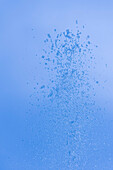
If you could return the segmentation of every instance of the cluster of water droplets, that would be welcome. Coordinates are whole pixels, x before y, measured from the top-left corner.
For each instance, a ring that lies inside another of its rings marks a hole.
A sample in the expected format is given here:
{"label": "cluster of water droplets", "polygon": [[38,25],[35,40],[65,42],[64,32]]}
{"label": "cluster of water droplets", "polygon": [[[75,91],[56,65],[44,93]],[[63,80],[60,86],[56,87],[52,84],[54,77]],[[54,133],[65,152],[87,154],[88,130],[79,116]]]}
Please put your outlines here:
{"label": "cluster of water droplets", "polygon": [[93,114],[94,112],[95,102],[94,98],[95,94],[95,91],[93,86],[94,82],[98,84],[99,82],[92,78],[92,72],[95,67],[95,58],[92,50],[98,46],[93,45],[90,40],[90,35],[84,36],[78,28],[78,24],[76,27],[75,33],[68,29],[65,31],[58,34],[55,28],[52,35],[48,34],[46,39],[44,41],[45,46],[43,50],[43,54],[41,57],[41,62],[48,73],[48,83],[40,85],[38,90],[39,98],[40,100],[41,93],[48,106],[44,103],[44,108],[48,113],[48,108],[51,113],[51,117],[56,125],[57,126],[59,119],[66,128],[64,132],[66,135],[65,147],[67,147],[67,157],[65,154],[65,159],[68,163],[68,167],[72,169],[75,168],[79,169],[79,165],[81,161],[83,162],[82,166],[85,166],[85,163],[87,160],[85,153],[87,142],[88,140],[86,131],[91,122],[94,118]]}
{"label": "cluster of water droplets", "polygon": [[[65,32],[57,33],[55,28],[55,33],[56,33],[53,38],[50,34],[48,34],[46,40],[43,42],[45,42],[44,55],[42,55],[42,60],[43,60],[41,64],[44,63],[46,69],[49,75],[49,85],[42,85],[39,90],[44,90],[46,87],[50,90],[45,90],[48,94],[44,95],[47,97],[52,99],[58,98],[56,97],[61,98],[67,95],[68,95],[67,100],[67,102],[70,101],[70,97],[72,96],[77,99],[81,98],[87,98],[88,100],[89,94],[89,90],[91,90],[91,75],[90,73],[95,66],[95,58],[93,54],[92,55],[93,48],[92,44],[90,40],[90,36],[88,34],[85,38],[82,34],[81,32],[78,28],[75,35],[72,31],[71,32],[68,28]],[[95,82],[98,83],[98,81]]]}

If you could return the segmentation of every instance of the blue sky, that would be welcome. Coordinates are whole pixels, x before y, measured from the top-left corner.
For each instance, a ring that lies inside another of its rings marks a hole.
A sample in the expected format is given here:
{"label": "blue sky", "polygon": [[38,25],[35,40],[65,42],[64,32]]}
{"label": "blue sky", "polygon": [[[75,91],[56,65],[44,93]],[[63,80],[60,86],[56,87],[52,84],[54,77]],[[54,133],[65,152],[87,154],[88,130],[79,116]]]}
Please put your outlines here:
{"label": "blue sky", "polygon": [[[36,105],[36,100],[34,96],[32,100],[28,97],[32,94],[36,95],[33,90],[36,82],[45,82],[48,78],[47,73],[40,64],[40,58],[44,44],[43,41],[48,33],[53,33],[54,28],[56,28],[58,32],[62,32],[68,28],[74,31],[75,29],[75,23],[77,19],[81,30],[83,26],[85,26],[83,33],[85,35],[90,35],[92,43],[99,45],[94,52],[96,59],[96,68],[94,73],[100,84],[95,87],[96,95],[96,101],[102,109],[105,107],[105,111],[100,113],[104,120],[103,124],[97,127],[99,128],[97,136],[94,140],[94,142],[97,147],[99,151],[94,154],[89,149],[88,155],[92,154],[93,155],[100,155],[101,160],[96,161],[97,167],[93,167],[93,160],[95,161],[98,156],[91,159],[86,167],[88,169],[104,169],[109,170],[113,169],[112,158],[113,160],[113,147],[112,142],[113,138],[112,134],[113,108],[112,104],[113,102],[113,52],[112,48],[113,42],[113,25],[112,21],[113,15],[112,9],[113,3],[111,0],[105,1],[93,1],[85,0],[77,1],[72,0],[68,1],[60,0],[54,1],[50,0],[14,1],[1,0],[0,3],[0,38],[0,74],[1,78],[0,87],[1,91],[0,100],[1,104],[0,109],[0,131],[1,135],[0,146],[0,157],[1,161],[0,165],[0,169],[5,170],[13,170],[11,169],[20,170],[42,170],[51,169],[66,168],[62,161],[64,162],[63,153],[66,153],[66,149],[62,147],[61,152],[57,152],[57,148],[54,155],[50,148],[54,148],[55,144],[49,146],[47,140],[49,138],[55,137],[55,135],[51,136],[51,126],[55,130],[54,124],[48,124],[49,114],[43,118],[41,114],[37,115],[38,111],[39,113],[41,108],[33,107],[29,104],[30,102]],[[65,134],[62,138],[62,132],[54,139],[59,149],[60,147],[59,138],[61,141],[62,146],[65,138]],[[106,144],[103,153],[100,145],[97,141],[105,141]],[[43,128],[48,128],[48,136]],[[95,135],[97,130],[94,126],[94,133]],[[42,153],[42,148],[46,148],[44,153]],[[49,155],[49,158],[48,158],[44,155]],[[111,161],[106,158],[110,157]],[[37,129],[39,130],[37,135]],[[29,87],[27,84],[28,81]]]}

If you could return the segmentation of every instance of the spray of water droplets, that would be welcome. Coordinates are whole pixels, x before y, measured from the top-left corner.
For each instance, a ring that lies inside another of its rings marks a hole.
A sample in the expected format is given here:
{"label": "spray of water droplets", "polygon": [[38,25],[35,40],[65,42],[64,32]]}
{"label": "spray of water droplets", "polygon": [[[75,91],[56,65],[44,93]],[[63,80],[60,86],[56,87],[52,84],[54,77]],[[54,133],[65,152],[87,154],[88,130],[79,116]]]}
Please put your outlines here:
{"label": "spray of water droplets", "polygon": [[[67,149],[67,156],[65,153],[65,162],[67,168],[74,169],[74,168],[79,169],[81,161],[82,163],[82,167],[84,167],[87,160],[86,155],[86,147],[88,139],[86,130],[90,127],[91,122],[94,118],[93,116],[95,104],[95,100],[94,99],[95,93],[93,85],[94,81],[97,85],[99,80],[95,80],[92,76],[92,73],[95,68],[95,58],[92,50],[98,46],[93,45],[90,39],[90,35],[84,36],[78,28],[78,24],[75,33],[68,29],[65,31],[58,34],[55,28],[53,34],[48,34],[46,39],[44,41],[45,46],[43,50],[43,54],[41,57],[41,62],[48,73],[48,83],[40,85],[39,90],[39,94],[43,96],[44,107],[45,111],[49,111],[56,127],[58,128],[58,120],[65,127],[65,131],[62,132],[66,135],[64,144]],[[46,108],[46,102],[48,106]]]}

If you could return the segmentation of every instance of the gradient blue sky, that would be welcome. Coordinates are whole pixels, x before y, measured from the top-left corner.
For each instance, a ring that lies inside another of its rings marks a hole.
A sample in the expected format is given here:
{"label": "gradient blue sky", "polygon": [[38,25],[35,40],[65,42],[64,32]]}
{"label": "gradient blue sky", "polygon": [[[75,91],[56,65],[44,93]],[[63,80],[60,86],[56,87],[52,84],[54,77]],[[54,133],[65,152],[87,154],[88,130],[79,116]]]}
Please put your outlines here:
{"label": "gradient blue sky", "polygon": [[[112,125],[113,117],[113,52],[112,48],[113,44],[113,1],[109,0],[91,1],[87,0],[85,1],[81,0],[77,1],[72,0],[68,1],[60,0],[34,0],[30,1],[24,0],[17,1],[11,0],[1,0],[0,3],[0,73],[1,80],[0,85],[1,92],[0,93],[0,157],[0,169],[3,170],[38,170],[45,169],[40,161],[34,158],[36,153],[33,153],[32,142],[28,145],[31,137],[36,143],[33,145],[37,145],[38,141],[36,142],[35,136],[37,124],[33,133],[32,131],[32,123],[36,124],[35,119],[37,110],[32,108],[32,112],[35,116],[31,115],[28,119],[31,124],[27,126],[26,112],[29,107],[29,97],[33,92],[33,88],[36,82],[39,81],[45,80],[46,73],[39,63],[40,59],[39,58],[42,53],[43,41],[48,33],[51,33],[55,27],[58,32],[63,31],[68,28],[72,29],[74,32],[76,19],[78,20],[80,29],[84,24],[85,26],[84,34],[89,34],[93,43],[99,45],[95,52],[96,60],[96,69],[94,74],[101,84],[96,90],[96,100],[101,107],[106,106],[106,111],[103,116],[106,120],[105,125],[108,129],[105,133],[111,136],[111,141],[113,141],[112,133],[113,129]],[[113,169],[113,165],[107,162],[105,168],[103,164],[102,169],[111,170]],[[21,137],[26,138],[26,142],[24,145],[20,139]],[[40,139],[44,138],[44,134],[40,135]],[[27,82],[31,82],[29,86],[27,86]],[[113,149],[113,145],[110,145],[112,150]],[[107,142],[107,137],[105,137],[105,141]],[[91,170],[91,164],[88,169]],[[43,120],[41,116],[39,120]],[[37,167],[37,162],[40,162]],[[107,64],[107,69],[105,65],[105,64]],[[49,166],[48,162],[47,169]],[[27,133],[25,134],[27,128]]]}

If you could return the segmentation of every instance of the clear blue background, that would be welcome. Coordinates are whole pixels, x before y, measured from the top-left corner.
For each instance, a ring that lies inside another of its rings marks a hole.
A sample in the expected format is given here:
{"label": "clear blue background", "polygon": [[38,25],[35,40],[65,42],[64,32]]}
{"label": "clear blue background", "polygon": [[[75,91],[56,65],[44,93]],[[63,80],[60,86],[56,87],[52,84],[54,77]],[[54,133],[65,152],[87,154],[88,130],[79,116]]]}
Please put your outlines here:
{"label": "clear blue background", "polygon": [[[103,0],[97,1],[82,0],[78,1],[74,0],[67,1],[37,0],[28,1],[24,0],[16,1],[10,0],[12,1],[1,0],[0,3],[0,170],[33,170],[62,169],[66,169],[65,165],[63,165],[62,160],[59,155],[63,155],[65,152],[65,148],[57,155],[57,150],[53,151],[54,145],[48,146],[47,137],[45,130],[46,127],[49,132],[49,136],[51,137],[53,125],[48,123],[48,118],[38,114],[37,102],[34,97],[31,102],[30,95],[34,93],[33,89],[37,81],[39,82],[46,81],[46,73],[40,64],[40,56],[42,53],[43,45],[43,41],[45,38],[47,33],[51,32],[55,27],[58,32],[63,31],[68,28],[75,30],[75,21],[78,20],[80,27],[85,24],[85,34],[90,34],[92,42],[100,47],[94,52],[96,57],[96,70],[94,74],[100,83],[100,86],[95,88],[96,92],[96,101],[100,107],[105,108],[105,112],[100,113],[104,120],[102,126],[98,129],[98,133],[94,140],[98,150],[92,158],[89,150],[89,164],[84,168],[90,170],[94,169],[101,170],[113,170],[113,133],[112,135],[113,127],[113,52],[113,25],[112,21],[113,17],[113,1],[109,0],[107,1]],[[55,139],[55,143],[58,143],[60,136]],[[61,146],[63,143],[63,137],[61,137]],[[100,141],[100,145],[98,147],[98,141]],[[45,148],[45,152],[41,151]],[[51,152],[56,154],[51,155]],[[102,142],[102,148],[100,147]],[[30,103],[34,105],[33,107]]]}

